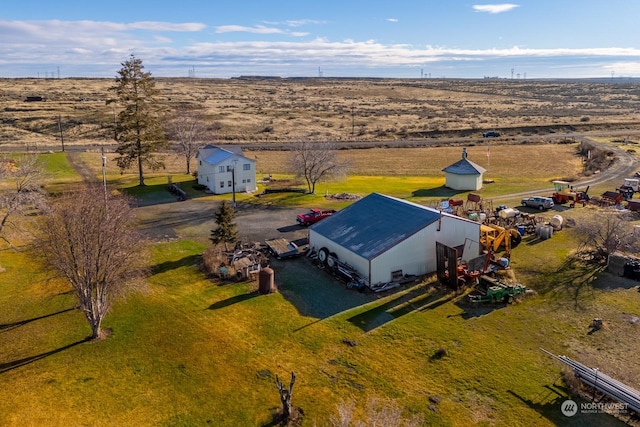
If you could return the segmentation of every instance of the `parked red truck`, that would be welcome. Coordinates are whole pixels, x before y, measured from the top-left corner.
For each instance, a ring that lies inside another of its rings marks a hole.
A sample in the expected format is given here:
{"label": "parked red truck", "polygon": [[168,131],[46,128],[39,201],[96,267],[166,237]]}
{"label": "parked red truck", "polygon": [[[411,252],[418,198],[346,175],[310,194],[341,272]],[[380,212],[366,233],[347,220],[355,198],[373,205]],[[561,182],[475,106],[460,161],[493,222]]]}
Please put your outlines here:
{"label": "parked red truck", "polygon": [[312,208],[306,213],[297,215],[297,222],[304,226],[308,226],[313,224],[321,220],[330,216],[336,212],[335,210],[325,210],[317,208]]}

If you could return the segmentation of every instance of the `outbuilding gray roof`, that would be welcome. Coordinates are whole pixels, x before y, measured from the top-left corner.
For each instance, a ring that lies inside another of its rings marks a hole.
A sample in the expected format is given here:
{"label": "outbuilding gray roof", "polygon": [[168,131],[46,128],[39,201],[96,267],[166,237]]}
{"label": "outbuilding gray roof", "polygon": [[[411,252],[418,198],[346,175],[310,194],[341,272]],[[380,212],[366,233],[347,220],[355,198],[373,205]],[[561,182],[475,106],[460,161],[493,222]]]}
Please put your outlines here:
{"label": "outbuilding gray roof", "polygon": [[486,169],[475,163],[467,159],[467,152],[465,147],[462,151],[462,159],[441,170],[447,173],[455,174],[460,175],[479,175],[487,171]]}
{"label": "outbuilding gray roof", "polygon": [[486,172],[486,169],[475,163],[465,158],[441,170],[448,173],[460,175],[478,175]]}
{"label": "outbuilding gray roof", "polygon": [[377,193],[373,193],[312,226],[313,231],[366,259],[372,259],[419,231],[438,220],[440,212],[436,210],[406,201]]}

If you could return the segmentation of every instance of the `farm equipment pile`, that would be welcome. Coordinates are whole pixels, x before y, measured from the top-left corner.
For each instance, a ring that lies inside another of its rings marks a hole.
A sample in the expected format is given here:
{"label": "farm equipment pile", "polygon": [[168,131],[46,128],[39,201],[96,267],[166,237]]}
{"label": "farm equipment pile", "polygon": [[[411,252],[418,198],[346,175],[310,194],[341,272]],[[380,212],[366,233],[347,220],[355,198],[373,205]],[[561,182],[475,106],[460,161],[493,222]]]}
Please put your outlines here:
{"label": "farm equipment pile", "polygon": [[498,279],[493,278],[486,275],[480,276],[479,285],[467,296],[470,303],[497,303],[502,302],[511,304],[517,296],[525,293],[527,288],[520,284],[512,284],[504,282]]}
{"label": "farm equipment pile", "polygon": [[631,211],[640,212],[640,200],[633,200],[635,193],[639,192],[640,183],[640,179],[636,178],[626,178],[623,184],[613,191],[606,191],[599,197],[592,198],[590,202],[601,207],[618,207],[625,208]]}
{"label": "farm equipment pile", "polygon": [[554,192],[551,197],[556,205],[567,204],[571,207],[574,207],[578,204],[582,204],[583,208],[589,201],[588,193],[589,187],[582,191],[574,189],[571,182],[556,180],[551,182],[554,184]]}

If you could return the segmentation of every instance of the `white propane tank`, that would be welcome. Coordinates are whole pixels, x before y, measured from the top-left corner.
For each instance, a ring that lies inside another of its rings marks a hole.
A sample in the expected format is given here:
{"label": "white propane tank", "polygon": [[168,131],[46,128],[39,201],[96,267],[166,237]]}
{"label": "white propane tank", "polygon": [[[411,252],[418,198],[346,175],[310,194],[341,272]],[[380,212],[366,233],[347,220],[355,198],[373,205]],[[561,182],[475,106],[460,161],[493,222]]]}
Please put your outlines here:
{"label": "white propane tank", "polygon": [[484,222],[486,219],[486,213],[482,212],[479,214],[479,218],[480,222]]}
{"label": "white propane tank", "polygon": [[556,230],[561,230],[563,225],[563,217],[560,215],[555,215],[551,218],[550,223],[550,225]]}
{"label": "white propane tank", "polygon": [[515,209],[511,208],[506,208],[504,209],[499,211],[499,216],[503,219],[512,218],[519,214],[519,211]]}

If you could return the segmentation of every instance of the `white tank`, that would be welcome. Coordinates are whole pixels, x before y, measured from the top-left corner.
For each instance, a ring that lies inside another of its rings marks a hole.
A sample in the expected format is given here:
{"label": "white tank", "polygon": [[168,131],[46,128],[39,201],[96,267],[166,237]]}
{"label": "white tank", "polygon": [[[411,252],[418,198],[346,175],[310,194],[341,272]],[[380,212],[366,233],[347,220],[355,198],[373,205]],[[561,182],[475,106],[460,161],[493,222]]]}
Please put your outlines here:
{"label": "white tank", "polygon": [[499,216],[504,219],[509,218],[515,217],[519,212],[518,210],[511,208],[506,208],[499,211]]}
{"label": "white tank", "polygon": [[554,229],[558,230],[562,229],[563,221],[563,217],[560,215],[555,215],[551,218],[550,223],[550,224]]}

